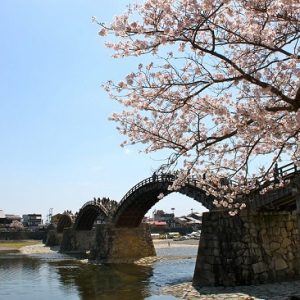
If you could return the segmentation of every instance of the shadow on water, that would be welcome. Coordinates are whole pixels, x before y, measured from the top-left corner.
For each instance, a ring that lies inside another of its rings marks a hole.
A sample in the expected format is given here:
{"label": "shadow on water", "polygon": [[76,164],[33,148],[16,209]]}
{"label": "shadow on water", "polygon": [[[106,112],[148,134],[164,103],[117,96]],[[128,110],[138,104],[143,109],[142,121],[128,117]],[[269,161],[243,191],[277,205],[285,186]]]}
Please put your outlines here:
{"label": "shadow on water", "polygon": [[123,299],[140,300],[150,296],[151,292],[148,287],[149,285],[149,279],[152,275],[153,271],[152,267],[143,267],[132,264],[104,265],[78,264],[75,267],[74,262],[60,261],[62,262],[51,263],[52,267],[54,267],[59,275],[59,279],[67,289],[69,286],[76,287],[81,299],[91,300],[96,299],[102,299],[119,300]]}

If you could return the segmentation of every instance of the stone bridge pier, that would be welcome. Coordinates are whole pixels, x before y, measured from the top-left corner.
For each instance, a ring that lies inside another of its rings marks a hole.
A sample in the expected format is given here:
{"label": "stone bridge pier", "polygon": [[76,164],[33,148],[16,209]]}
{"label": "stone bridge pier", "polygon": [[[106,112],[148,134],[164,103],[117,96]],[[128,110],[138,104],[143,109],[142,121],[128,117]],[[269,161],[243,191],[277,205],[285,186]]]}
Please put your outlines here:
{"label": "stone bridge pier", "polygon": [[233,217],[223,212],[209,212],[203,214],[203,225],[193,280],[193,285],[204,286],[226,286],[245,285],[281,281],[298,278],[300,274],[300,254],[298,224],[298,219],[295,211],[254,212],[249,212],[243,211],[241,214]]}
{"label": "stone bridge pier", "polygon": [[90,258],[100,262],[117,263],[129,263],[141,258],[151,256],[155,256],[156,254],[148,224],[142,224],[138,227],[132,228],[120,227],[116,227],[110,224],[101,224],[96,226],[95,240],[94,247],[91,249]]}
{"label": "stone bridge pier", "polygon": [[64,253],[73,254],[77,254],[81,256],[86,256],[94,246],[95,244],[95,229],[87,230],[76,230],[73,228],[65,228],[63,234],[62,241],[60,247],[60,252]]}
{"label": "stone bridge pier", "polygon": [[156,255],[149,228],[146,224],[142,224],[138,227],[132,228],[116,227],[111,224],[108,223],[104,224],[98,224],[91,230],[76,230],[73,228],[68,228],[64,230],[60,251],[64,253],[77,254],[99,262],[114,263],[129,263],[144,257]]}
{"label": "stone bridge pier", "polygon": [[46,245],[49,246],[54,246],[61,245],[63,237],[63,232],[65,228],[69,228],[73,226],[74,221],[75,217],[72,213],[68,212],[64,212],[64,213],[60,215],[56,228],[52,225],[48,226],[47,231]]}

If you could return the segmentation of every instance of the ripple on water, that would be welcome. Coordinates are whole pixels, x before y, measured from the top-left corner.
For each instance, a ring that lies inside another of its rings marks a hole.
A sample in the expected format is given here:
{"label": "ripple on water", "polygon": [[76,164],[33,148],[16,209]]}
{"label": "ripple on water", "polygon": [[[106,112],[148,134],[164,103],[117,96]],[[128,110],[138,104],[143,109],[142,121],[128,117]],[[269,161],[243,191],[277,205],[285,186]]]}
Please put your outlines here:
{"label": "ripple on water", "polygon": [[178,299],[168,295],[160,295],[160,291],[161,287],[175,284],[191,280],[193,273],[196,258],[175,260],[172,256],[192,256],[191,249],[180,248],[180,251],[171,247],[166,249],[158,249],[158,255],[164,255],[164,259],[149,266],[125,265],[95,265],[81,262],[73,258],[56,252],[31,254],[26,255],[20,254],[0,254],[0,280],[1,284],[0,295],[0,299],[19,300],[43,299],[70,300],[82,299],[87,300],[93,299],[110,300],[122,300],[126,299],[135,300]]}

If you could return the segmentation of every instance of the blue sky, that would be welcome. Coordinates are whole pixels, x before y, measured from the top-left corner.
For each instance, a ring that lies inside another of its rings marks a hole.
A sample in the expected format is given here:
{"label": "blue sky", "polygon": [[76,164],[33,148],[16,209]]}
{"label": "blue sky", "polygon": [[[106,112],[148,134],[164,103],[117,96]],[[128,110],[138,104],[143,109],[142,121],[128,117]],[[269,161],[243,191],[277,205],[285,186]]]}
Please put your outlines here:
{"label": "blue sky", "polygon": [[[120,79],[128,72],[136,67],[133,59],[115,60],[111,58],[111,51],[104,46],[104,39],[99,37],[97,24],[91,22],[91,17],[96,16],[98,20],[109,22],[116,15],[123,11],[128,0],[111,1],[80,0],[0,0],[0,32],[1,36],[0,57],[0,135],[1,139],[0,156],[0,208],[7,213],[41,213],[45,216],[51,207],[56,214],[68,208],[75,212],[87,201],[95,197],[107,196],[118,201],[136,183],[151,175],[158,163],[155,157],[137,153],[139,148],[124,149],[118,146],[122,140],[113,123],[107,120],[111,113],[122,109],[111,100],[100,85],[110,79]],[[203,208],[196,202],[181,195],[173,194],[160,201],[157,208],[169,211],[174,206],[176,215],[189,213],[192,208],[199,211]]]}

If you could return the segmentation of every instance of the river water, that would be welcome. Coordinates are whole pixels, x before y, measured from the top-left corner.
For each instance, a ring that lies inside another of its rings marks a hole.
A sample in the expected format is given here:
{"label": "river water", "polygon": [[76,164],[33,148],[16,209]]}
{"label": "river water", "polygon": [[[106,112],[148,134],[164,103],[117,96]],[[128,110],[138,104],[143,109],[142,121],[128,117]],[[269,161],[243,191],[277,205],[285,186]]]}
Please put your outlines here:
{"label": "river water", "polygon": [[[133,264],[99,265],[81,262],[64,255],[55,252],[44,254],[36,254],[26,255],[19,253],[0,253],[0,299],[11,300],[46,300],[75,299],[93,300],[97,299],[106,300],[138,300],[145,299],[150,300],[177,299],[169,295],[161,295],[159,290],[163,287],[192,280],[196,260],[197,247],[169,247],[156,249],[157,255],[164,258],[149,266],[142,266]],[[179,259],[178,256],[185,257]],[[177,259],[173,259],[176,255]]]}

